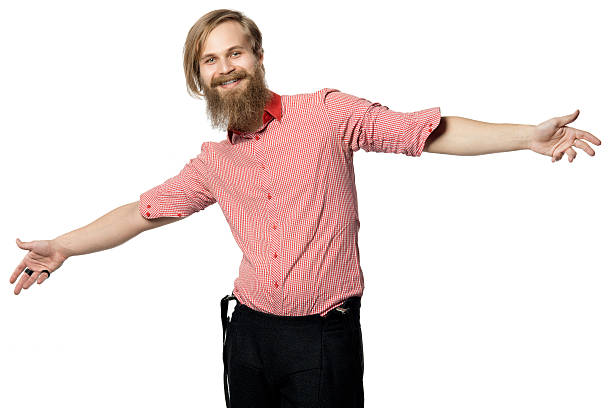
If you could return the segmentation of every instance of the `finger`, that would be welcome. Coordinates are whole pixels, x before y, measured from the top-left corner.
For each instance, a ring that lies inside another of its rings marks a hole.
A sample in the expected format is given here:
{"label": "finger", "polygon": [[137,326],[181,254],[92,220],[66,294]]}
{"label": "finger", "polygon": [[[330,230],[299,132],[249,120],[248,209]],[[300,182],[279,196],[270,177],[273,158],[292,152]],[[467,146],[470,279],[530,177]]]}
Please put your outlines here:
{"label": "finger", "polygon": [[32,248],[33,245],[32,242],[24,242],[17,238],[16,241],[19,248],[27,250],[33,249]]}
{"label": "finger", "polygon": [[24,289],[28,289],[36,280],[41,273],[42,272],[36,271],[34,271],[31,276],[29,276],[23,286]]}
{"label": "finger", "polygon": [[25,270],[26,266],[24,261],[22,260],[18,266],[16,268],[10,278],[10,282],[11,284],[15,282],[18,276]]}
{"label": "finger", "polygon": [[559,160],[562,158],[563,154],[568,148],[572,147],[573,143],[575,139],[568,139],[559,145],[553,150],[553,154],[552,155],[553,161]]}
{"label": "finger", "polygon": [[557,125],[560,127],[567,125],[567,124],[572,122],[577,118],[579,114],[579,110],[577,110],[572,113],[568,115],[562,116],[557,118]]}
{"label": "finger", "polygon": [[575,158],[577,155],[576,151],[570,147],[565,153],[566,153],[568,157],[568,161],[571,163]]}
{"label": "finger", "polygon": [[561,147],[561,146],[555,150],[552,155],[552,162],[554,162],[559,160],[562,158],[564,151]]}
{"label": "finger", "polygon": [[581,139],[583,138],[592,143],[598,146],[601,144],[601,140],[596,137],[590,133],[585,131],[579,130],[577,130],[578,134]]}
{"label": "finger", "polygon": [[19,294],[23,287],[23,286],[29,277],[27,274],[23,274],[16,285],[14,293],[17,295]]}
{"label": "finger", "polygon": [[569,129],[575,130],[576,138],[583,139],[587,140],[588,142],[592,143],[597,146],[601,145],[601,140],[596,137],[590,133],[582,130],[577,129],[570,127],[566,127]]}
{"label": "finger", "polygon": [[575,146],[580,148],[585,151],[585,152],[591,156],[593,156],[595,155],[595,151],[585,142],[579,139],[576,139],[574,143]]}
{"label": "finger", "polygon": [[40,284],[42,284],[47,278],[48,280],[49,274],[41,272],[37,283]]}

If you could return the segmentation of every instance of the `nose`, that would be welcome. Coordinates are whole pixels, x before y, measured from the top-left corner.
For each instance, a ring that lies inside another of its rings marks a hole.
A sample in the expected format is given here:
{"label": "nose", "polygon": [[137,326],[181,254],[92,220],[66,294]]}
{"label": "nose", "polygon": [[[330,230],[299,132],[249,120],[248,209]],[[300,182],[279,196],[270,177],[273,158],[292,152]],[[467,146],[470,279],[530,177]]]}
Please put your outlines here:
{"label": "nose", "polygon": [[219,73],[222,75],[226,75],[232,72],[235,68],[227,58],[223,58],[220,60],[219,69]]}

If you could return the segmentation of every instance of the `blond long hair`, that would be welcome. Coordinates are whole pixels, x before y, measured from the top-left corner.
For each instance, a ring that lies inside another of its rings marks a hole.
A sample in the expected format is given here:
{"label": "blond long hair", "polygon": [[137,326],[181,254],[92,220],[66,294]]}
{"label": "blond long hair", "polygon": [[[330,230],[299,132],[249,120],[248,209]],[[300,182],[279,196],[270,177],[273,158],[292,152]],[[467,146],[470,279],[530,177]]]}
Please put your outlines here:
{"label": "blond long hair", "polygon": [[194,98],[203,99],[203,95],[202,90],[204,85],[201,81],[199,60],[201,49],[211,31],[224,21],[235,21],[241,24],[247,33],[250,39],[252,51],[258,59],[263,55],[262,40],[262,36],[260,31],[255,22],[238,11],[226,9],[217,9],[209,12],[202,16],[190,29],[187,36],[183,52],[183,63],[188,93]]}

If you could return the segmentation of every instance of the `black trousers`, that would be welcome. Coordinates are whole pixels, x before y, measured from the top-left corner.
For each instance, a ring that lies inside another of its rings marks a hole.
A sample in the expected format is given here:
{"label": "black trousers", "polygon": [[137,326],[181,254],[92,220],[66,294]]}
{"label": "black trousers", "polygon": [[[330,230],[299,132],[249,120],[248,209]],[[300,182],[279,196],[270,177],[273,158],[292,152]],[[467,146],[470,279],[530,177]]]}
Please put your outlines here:
{"label": "black trousers", "polygon": [[225,368],[224,379],[227,406],[233,408],[304,408],[308,407],[327,408],[364,408],[363,378],[364,368],[362,335],[360,321],[360,297],[351,298],[325,316],[315,315],[293,317],[272,315],[253,310],[237,302],[231,317],[231,321],[227,321],[227,299],[236,299],[232,296],[222,299],[222,317],[224,329],[223,359]]}

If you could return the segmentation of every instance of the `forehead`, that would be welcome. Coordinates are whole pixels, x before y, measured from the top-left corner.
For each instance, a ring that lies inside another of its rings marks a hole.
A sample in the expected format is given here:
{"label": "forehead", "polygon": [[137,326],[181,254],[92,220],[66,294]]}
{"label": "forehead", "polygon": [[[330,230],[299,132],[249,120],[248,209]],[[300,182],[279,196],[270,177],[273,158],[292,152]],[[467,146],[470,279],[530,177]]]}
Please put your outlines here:
{"label": "forehead", "polygon": [[221,53],[232,46],[240,45],[248,49],[250,47],[248,34],[241,24],[235,21],[227,21],[220,24],[212,30],[201,48],[201,55],[210,53],[215,54]]}

